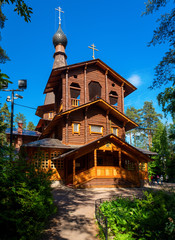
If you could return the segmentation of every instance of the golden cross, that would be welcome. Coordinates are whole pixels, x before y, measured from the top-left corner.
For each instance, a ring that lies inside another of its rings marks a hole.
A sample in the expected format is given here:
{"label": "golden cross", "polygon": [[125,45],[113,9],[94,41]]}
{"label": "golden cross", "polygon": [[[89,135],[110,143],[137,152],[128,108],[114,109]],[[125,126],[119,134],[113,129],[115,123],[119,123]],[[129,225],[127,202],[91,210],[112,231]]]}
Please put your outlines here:
{"label": "golden cross", "polygon": [[99,51],[99,50],[95,48],[97,47],[93,44],[89,47],[88,45],[88,48],[93,49],[93,54],[92,58],[95,59],[95,56],[94,51]]}
{"label": "golden cross", "polygon": [[64,13],[61,8],[62,7],[59,7],[54,9],[59,12],[59,26],[61,23],[61,13]]}

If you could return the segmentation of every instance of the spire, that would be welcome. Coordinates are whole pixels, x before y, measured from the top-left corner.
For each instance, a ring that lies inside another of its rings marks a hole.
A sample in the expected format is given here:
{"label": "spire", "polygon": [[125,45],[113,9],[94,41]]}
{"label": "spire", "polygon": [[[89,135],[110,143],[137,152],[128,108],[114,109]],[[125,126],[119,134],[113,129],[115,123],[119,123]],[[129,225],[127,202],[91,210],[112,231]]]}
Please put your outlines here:
{"label": "spire", "polygon": [[53,69],[56,68],[61,67],[67,65],[66,58],[67,60],[67,57],[65,53],[65,49],[67,45],[67,38],[63,31],[62,32],[61,23],[61,13],[64,13],[60,7],[55,9],[55,10],[59,12],[59,26],[57,32],[54,34],[53,39],[53,44],[55,48],[54,59]]}

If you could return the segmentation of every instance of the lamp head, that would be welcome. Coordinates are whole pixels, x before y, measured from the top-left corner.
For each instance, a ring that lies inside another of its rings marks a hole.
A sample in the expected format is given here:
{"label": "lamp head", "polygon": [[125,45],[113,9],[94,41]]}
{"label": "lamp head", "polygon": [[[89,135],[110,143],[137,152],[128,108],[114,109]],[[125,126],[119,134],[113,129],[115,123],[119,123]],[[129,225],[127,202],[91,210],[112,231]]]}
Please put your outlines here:
{"label": "lamp head", "polygon": [[18,88],[22,90],[26,89],[27,87],[27,80],[21,79],[22,80],[18,80]]}
{"label": "lamp head", "polygon": [[20,94],[16,94],[14,95],[18,98],[23,99],[23,96],[19,95]]}
{"label": "lamp head", "polygon": [[6,101],[9,102],[11,101],[10,96],[7,96]]}
{"label": "lamp head", "polygon": [[1,84],[2,89],[4,89],[8,88],[8,82],[5,82]]}

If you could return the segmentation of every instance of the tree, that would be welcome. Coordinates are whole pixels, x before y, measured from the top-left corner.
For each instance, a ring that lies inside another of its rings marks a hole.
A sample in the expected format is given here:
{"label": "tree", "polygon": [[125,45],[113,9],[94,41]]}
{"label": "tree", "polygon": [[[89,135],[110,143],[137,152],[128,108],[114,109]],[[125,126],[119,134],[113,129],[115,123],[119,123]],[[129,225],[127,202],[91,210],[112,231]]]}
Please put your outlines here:
{"label": "tree", "polygon": [[20,120],[23,124],[23,129],[27,128],[26,127],[26,117],[23,115],[25,114],[20,113],[16,114],[15,122],[17,125]]}
{"label": "tree", "polygon": [[[32,8],[27,5],[24,1],[25,0],[0,0],[0,29],[3,29],[5,25],[5,22],[7,19],[2,10],[4,5],[12,3],[11,4],[15,5],[14,11],[18,13],[17,14],[24,18],[25,21],[28,22],[31,20]],[[7,60],[9,60],[9,58],[6,53],[4,49],[0,46],[0,63],[2,64],[6,63]],[[3,84],[5,84],[9,82],[11,83],[8,76],[0,71],[0,89],[1,89]],[[1,36],[0,34],[0,38],[1,40]]]}
{"label": "tree", "polygon": [[151,151],[159,153],[158,154],[158,155],[153,157],[154,161],[150,163],[149,164],[149,173],[150,175],[154,175],[159,174],[157,175],[165,174],[166,170],[166,162],[169,158],[169,150],[168,137],[166,125],[165,127],[163,123],[158,123],[158,125],[152,141],[152,146]]}
{"label": "tree", "polygon": [[[131,106],[127,108],[126,113],[127,117],[128,117],[139,125],[141,121],[141,118],[138,110],[132,106]],[[129,131],[128,131],[130,138],[130,143],[132,146],[132,135],[134,139],[134,141],[133,145],[136,146],[137,146],[137,133],[139,132],[137,128]]]}
{"label": "tree", "polygon": [[[175,19],[175,8],[171,8],[173,9],[169,12],[164,14],[158,19],[159,25],[154,32],[153,37],[149,44],[149,46],[153,45],[154,46],[158,44],[166,43],[169,45],[169,49],[165,54],[159,64],[156,66],[155,71],[155,77],[152,85],[151,88],[157,88],[170,82],[171,86],[171,87],[166,88],[164,92],[159,93],[158,97],[158,101],[161,106],[162,104],[162,110],[166,113],[164,114],[170,113],[174,119],[175,115],[175,75],[174,71],[175,65],[175,33],[174,29]],[[167,0],[149,0],[146,4],[146,9],[143,15],[147,15],[159,10],[161,7],[165,7],[170,1],[174,5],[175,1]]]}
{"label": "tree", "polygon": [[35,130],[35,126],[34,126],[33,122],[30,121],[29,123],[28,121],[27,130],[34,131]]}
{"label": "tree", "polygon": [[162,118],[162,115],[157,113],[156,112],[152,102],[145,101],[144,104],[143,108],[139,110],[141,115],[141,121],[140,126],[145,134],[147,134],[148,138],[149,148],[151,148],[152,144],[152,139],[153,135],[156,130],[158,125],[160,122],[160,118]]}
{"label": "tree", "polygon": [[0,110],[2,119],[2,121],[7,125],[5,126],[10,127],[11,117],[11,115],[9,111],[8,106],[5,102],[3,106]]}
{"label": "tree", "polygon": [[6,140],[5,131],[6,127],[7,127],[3,120],[2,114],[0,110],[0,148],[1,150],[2,146]]}

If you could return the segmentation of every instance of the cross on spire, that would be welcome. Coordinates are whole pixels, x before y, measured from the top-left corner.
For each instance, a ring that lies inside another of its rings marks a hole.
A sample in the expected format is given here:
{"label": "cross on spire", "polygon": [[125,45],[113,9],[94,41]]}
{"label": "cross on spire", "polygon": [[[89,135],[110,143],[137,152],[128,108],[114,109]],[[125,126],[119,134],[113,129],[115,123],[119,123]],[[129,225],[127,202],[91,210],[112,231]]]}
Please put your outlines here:
{"label": "cross on spire", "polygon": [[93,55],[92,58],[95,59],[95,52],[94,51],[99,51],[99,50],[95,48],[97,47],[93,44],[90,46],[87,47],[93,50]]}
{"label": "cross on spire", "polygon": [[61,7],[56,8],[54,9],[59,12],[59,25],[61,25],[61,13],[64,13],[64,11],[62,11]]}

